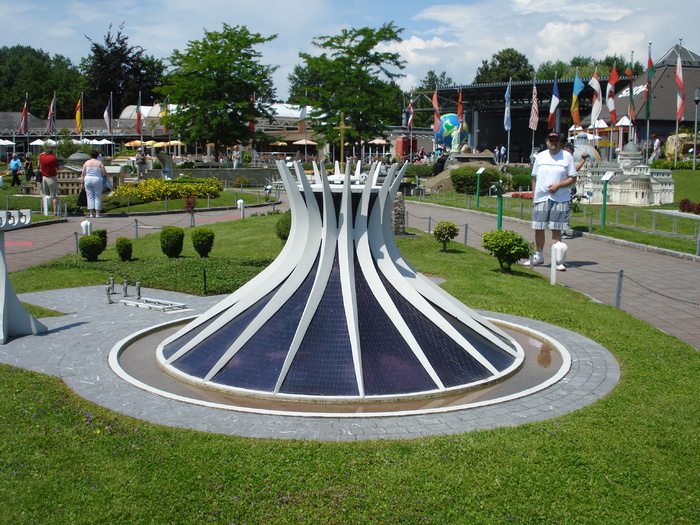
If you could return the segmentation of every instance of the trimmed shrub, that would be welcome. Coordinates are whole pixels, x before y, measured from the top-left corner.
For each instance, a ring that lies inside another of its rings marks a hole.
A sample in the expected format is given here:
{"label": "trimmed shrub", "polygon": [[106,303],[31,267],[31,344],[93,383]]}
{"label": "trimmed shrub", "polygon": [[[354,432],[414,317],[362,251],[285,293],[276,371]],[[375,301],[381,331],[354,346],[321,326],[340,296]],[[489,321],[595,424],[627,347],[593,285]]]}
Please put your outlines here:
{"label": "trimmed shrub", "polygon": [[493,256],[498,260],[501,271],[505,273],[511,273],[511,266],[519,260],[530,257],[532,250],[532,246],[526,239],[516,232],[509,230],[498,230],[484,233],[482,239],[482,246]]}
{"label": "trimmed shrub", "polygon": [[433,231],[436,240],[443,243],[443,250],[441,251],[446,251],[447,244],[459,234],[459,229],[457,225],[449,221],[440,221],[435,227]]}
{"label": "trimmed shrub", "polygon": [[116,239],[115,248],[116,252],[119,257],[121,261],[126,262],[130,260],[132,256],[133,249],[132,242],[129,238],[121,237]]}
{"label": "trimmed shrub", "polygon": [[169,258],[175,258],[179,257],[183,249],[184,237],[184,229],[176,226],[166,226],[161,231],[160,237],[161,251]]}
{"label": "trimmed shrub", "polygon": [[212,250],[215,236],[214,232],[211,228],[205,227],[199,227],[192,230],[192,242],[195,250],[201,258],[206,258]]}
{"label": "trimmed shrub", "polygon": [[245,187],[250,186],[250,181],[244,176],[240,176],[233,182],[234,186],[239,187]]}
{"label": "trimmed shrub", "polygon": [[407,178],[410,177],[429,178],[433,176],[432,169],[432,165],[418,164],[411,164],[406,167],[405,175]]}
{"label": "trimmed shrub", "polygon": [[504,181],[509,185],[511,189],[517,191],[530,189],[532,186],[532,176],[528,174],[516,174],[512,175],[511,179]]}
{"label": "trimmed shrub", "polygon": [[97,261],[100,254],[104,251],[103,240],[98,236],[94,234],[84,236],[79,239],[78,246],[81,256],[89,262],[93,262]]}
{"label": "trimmed shrub", "polygon": [[276,233],[279,238],[285,242],[288,238],[290,233],[291,227],[292,216],[291,215],[291,210],[287,210],[286,212],[282,214],[280,218],[276,224]]}
{"label": "trimmed shrub", "polygon": [[[478,168],[470,166],[464,166],[459,168],[453,169],[450,173],[453,187],[458,193],[475,194],[476,190],[477,177],[476,172]],[[503,175],[495,167],[487,167],[480,177],[480,195],[486,194],[491,185],[502,179]]]}
{"label": "trimmed shrub", "polygon": [[102,250],[103,252],[106,248],[108,243],[108,239],[107,235],[108,233],[106,229],[98,229],[93,232],[93,236],[94,235],[98,236],[101,239],[102,243]]}

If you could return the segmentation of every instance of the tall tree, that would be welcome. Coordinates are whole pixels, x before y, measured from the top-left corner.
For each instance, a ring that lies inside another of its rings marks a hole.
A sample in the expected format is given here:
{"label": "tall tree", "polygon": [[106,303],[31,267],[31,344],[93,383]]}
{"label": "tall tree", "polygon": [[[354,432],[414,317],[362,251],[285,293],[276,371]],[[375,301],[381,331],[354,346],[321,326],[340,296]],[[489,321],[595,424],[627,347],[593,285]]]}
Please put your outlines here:
{"label": "tall tree", "polygon": [[300,104],[303,99],[318,99],[320,96],[320,91],[325,80],[319,71],[311,69],[305,65],[298,64],[294,66],[292,73],[287,76],[290,84],[288,102],[290,104]]}
{"label": "tall tree", "polygon": [[[591,77],[597,66],[599,77],[604,78],[608,77],[614,64],[619,76],[623,76],[626,67],[627,61],[624,57],[617,55],[607,55],[602,61],[596,61],[593,57],[576,56],[568,63],[559,60],[555,62],[549,61],[542,63],[537,70],[537,78],[540,80],[546,80],[553,79],[556,73],[557,78],[563,79],[574,78],[577,71],[581,78]],[[644,68],[640,62],[636,62],[633,69],[634,74],[637,75],[644,73]]]}
{"label": "tall tree", "polygon": [[119,26],[117,33],[113,34],[111,24],[102,44],[88,38],[91,44],[91,53],[81,61],[81,68],[87,80],[84,101],[84,111],[87,118],[100,118],[112,93],[114,114],[118,115],[126,106],[137,104],[141,91],[143,104],[152,104],[159,101],[154,89],[161,85],[161,79],[166,68],[161,60],[146,54],[142,47],[129,45],[129,37],[123,34],[124,23]]}
{"label": "tall tree", "polygon": [[69,118],[72,114],[77,97],[84,83],[82,75],[69,59],[61,55],[51,56],[42,50],[20,45],[0,48],[0,98],[0,111],[16,112],[21,111],[27,92],[29,101],[29,112],[38,118],[45,118],[53,93],[57,93],[58,118]]}
{"label": "tall tree", "polygon": [[162,119],[166,126],[181,135],[183,141],[194,141],[213,142],[218,150],[224,145],[231,145],[262,136],[249,124],[259,118],[272,118],[270,104],[274,99],[274,90],[271,76],[276,68],[258,62],[262,54],[253,47],[273,40],[277,36],[264,37],[257,33],[252,33],[244,26],[233,27],[223,24],[222,31],[206,31],[203,40],[190,42],[184,53],[176,49],[170,59],[173,69],[165,78],[165,84],[156,90],[179,108]]}
{"label": "tall tree", "polygon": [[512,48],[507,48],[492,55],[490,63],[483,59],[481,66],[477,69],[477,73],[474,79],[474,83],[490,83],[507,82],[511,77],[513,81],[527,80],[531,80],[535,70],[525,55]]}
{"label": "tall tree", "polygon": [[454,82],[451,77],[447,76],[445,71],[438,75],[434,70],[429,70],[426,74],[424,78],[421,79],[417,90],[429,90],[434,89],[437,87],[442,87],[454,85]]}
{"label": "tall tree", "polygon": [[314,107],[311,117],[316,117],[311,126],[321,140],[337,144],[341,132],[337,128],[341,122],[341,113],[345,117],[344,125],[350,126],[344,133],[346,142],[355,143],[386,135],[386,126],[401,122],[403,107],[403,97],[396,94],[401,92],[392,81],[402,75],[393,69],[401,69],[405,66],[398,53],[378,51],[379,44],[401,41],[399,34],[404,30],[396,27],[392,22],[375,29],[369,27],[345,29],[339,35],[315,37],[312,44],[323,52],[317,56],[300,52],[304,65],[311,73],[309,77],[323,80],[316,86],[308,86],[307,94],[299,99],[302,103]]}

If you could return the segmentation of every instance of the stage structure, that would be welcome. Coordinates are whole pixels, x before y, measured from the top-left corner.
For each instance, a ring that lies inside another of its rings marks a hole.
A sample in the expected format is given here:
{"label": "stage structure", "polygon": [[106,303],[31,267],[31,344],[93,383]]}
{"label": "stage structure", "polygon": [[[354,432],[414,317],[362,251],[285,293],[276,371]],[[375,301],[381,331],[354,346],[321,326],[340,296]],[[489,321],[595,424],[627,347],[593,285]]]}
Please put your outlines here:
{"label": "stage structure", "polygon": [[324,168],[314,165],[315,179],[312,185],[299,163],[294,165],[295,177],[283,162],[276,162],[290,202],[293,220],[289,238],[279,256],[258,276],[158,345],[157,362],[167,371],[181,380],[216,389],[270,399],[362,402],[441,395],[469,389],[502,379],[516,372],[523,363],[524,351],[509,335],[461,303],[411,266],[401,255],[391,232],[391,210],[405,169],[393,164],[381,181],[380,165],[373,165],[367,174],[360,173],[360,164],[352,176],[349,165],[343,174],[336,163],[334,175],[326,176]]}

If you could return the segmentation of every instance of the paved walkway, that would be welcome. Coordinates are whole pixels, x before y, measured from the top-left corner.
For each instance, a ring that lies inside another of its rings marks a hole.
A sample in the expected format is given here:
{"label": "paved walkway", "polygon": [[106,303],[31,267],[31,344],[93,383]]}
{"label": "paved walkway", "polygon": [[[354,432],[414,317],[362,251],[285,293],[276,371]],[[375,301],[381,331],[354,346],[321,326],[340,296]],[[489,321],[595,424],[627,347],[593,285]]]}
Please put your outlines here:
{"label": "paved walkway", "polygon": [[[688,259],[672,256],[666,251],[593,235],[585,235],[563,241],[568,245],[566,272],[557,272],[557,282],[586,294],[592,298],[606,304],[616,305],[619,271],[623,271],[621,300],[620,307],[634,316],[700,349],[700,260],[683,254]],[[447,220],[460,226],[460,234],[455,240],[464,243],[464,224],[468,225],[467,245],[481,249],[481,234],[496,229],[497,216],[430,204],[407,202],[406,207],[409,214],[408,226],[426,231],[438,221]],[[535,240],[529,222],[504,217],[503,228],[514,230],[529,239]],[[549,279],[551,272],[549,265],[550,236],[547,231],[545,253],[546,265],[535,267],[535,271],[543,274]]]}

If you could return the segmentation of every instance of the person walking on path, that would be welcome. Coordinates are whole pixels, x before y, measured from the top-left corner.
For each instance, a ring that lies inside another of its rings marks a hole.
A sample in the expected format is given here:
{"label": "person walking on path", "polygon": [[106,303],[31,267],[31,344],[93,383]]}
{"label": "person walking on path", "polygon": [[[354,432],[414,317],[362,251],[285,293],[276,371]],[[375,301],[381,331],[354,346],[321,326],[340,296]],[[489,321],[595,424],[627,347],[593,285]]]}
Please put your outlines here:
{"label": "person walking on path", "polygon": [[104,181],[107,176],[106,168],[102,162],[98,160],[99,153],[96,149],[91,152],[91,159],[84,163],[82,171],[82,184],[86,191],[89,217],[100,217],[102,205],[102,196]]}
{"label": "person walking on path", "polygon": [[[545,229],[549,228],[552,233],[552,245],[561,241],[562,231],[568,229],[571,207],[571,197],[569,187],[576,182],[576,169],[572,155],[568,152],[561,149],[560,142],[560,135],[556,132],[551,132],[547,138],[547,149],[537,154],[532,171],[534,194],[533,198],[532,227],[535,231],[535,244],[536,252],[532,260],[533,265],[540,265],[544,264]],[[560,263],[556,269],[561,271],[565,270],[564,264]],[[524,264],[529,267],[530,260]]]}
{"label": "person walking on path", "polygon": [[11,160],[9,164],[9,169],[12,175],[12,180],[10,186],[21,186],[21,182],[19,176],[20,171],[22,164],[21,160],[18,157],[16,153],[13,153]]}
{"label": "person walking on path", "polygon": [[57,158],[53,153],[53,149],[48,149],[47,151],[39,155],[39,163],[42,180],[42,194],[50,196],[53,206],[53,215],[56,216],[58,207],[58,190],[57,171],[59,167],[59,163]]}

